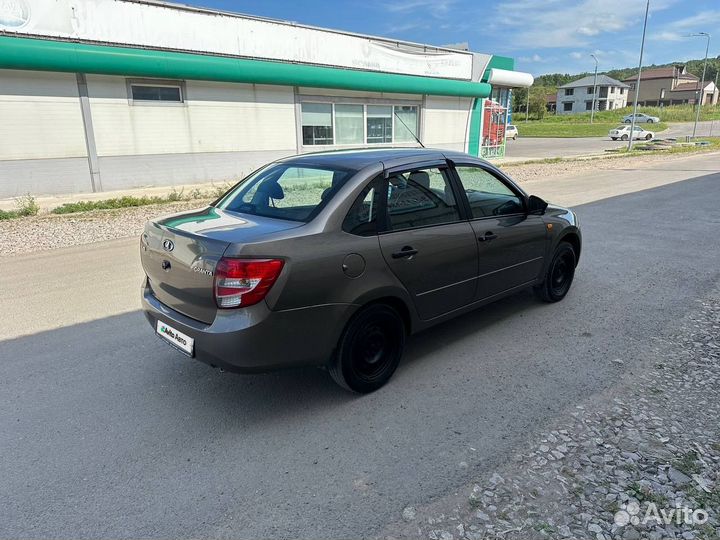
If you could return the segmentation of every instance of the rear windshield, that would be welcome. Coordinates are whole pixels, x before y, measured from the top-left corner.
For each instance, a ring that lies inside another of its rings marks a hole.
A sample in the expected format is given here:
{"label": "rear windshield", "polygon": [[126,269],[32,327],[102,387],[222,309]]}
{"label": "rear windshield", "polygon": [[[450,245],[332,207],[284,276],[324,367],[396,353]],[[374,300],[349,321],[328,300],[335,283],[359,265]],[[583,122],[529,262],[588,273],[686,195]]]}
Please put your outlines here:
{"label": "rear windshield", "polygon": [[514,125],[508,125],[508,129],[513,130],[517,129],[516,128],[516,126]]}
{"label": "rear windshield", "polygon": [[311,220],[340,188],[355,171],[346,169],[287,164],[281,163],[264,168],[247,178],[221,199],[217,205],[220,209],[248,214],[287,220],[306,222]]}

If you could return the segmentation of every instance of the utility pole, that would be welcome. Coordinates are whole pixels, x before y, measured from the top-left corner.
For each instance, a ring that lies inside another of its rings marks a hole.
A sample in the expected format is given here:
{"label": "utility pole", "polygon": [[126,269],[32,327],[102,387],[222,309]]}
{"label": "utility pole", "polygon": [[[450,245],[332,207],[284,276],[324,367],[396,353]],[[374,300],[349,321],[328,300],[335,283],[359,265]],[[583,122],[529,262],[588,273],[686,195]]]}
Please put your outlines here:
{"label": "utility pole", "polygon": [[597,84],[598,62],[596,55],[592,54],[590,56],[594,59],[595,63],[594,77],[593,92],[591,112],[591,116],[590,123],[593,124],[594,115],[596,104]]}
{"label": "utility pole", "polygon": [[528,86],[527,90],[526,101],[526,115],[525,122],[527,123],[529,119],[529,101],[530,89]]}
{"label": "utility pole", "polygon": [[647,0],[646,7],[643,29],[639,62],[638,72],[636,82],[634,101],[633,113],[628,143],[628,151],[632,151],[632,148],[638,103],[638,99],[641,79],[644,48],[650,0]]}
{"label": "utility pole", "polygon": [[705,37],[707,41],[705,55],[702,77],[698,94],[700,99],[696,103],[697,108],[692,137],[695,139],[696,135],[697,126],[704,96],[704,84],[707,66],[707,62],[710,40],[710,34],[704,32],[700,32],[695,34],[690,34],[690,37]]}

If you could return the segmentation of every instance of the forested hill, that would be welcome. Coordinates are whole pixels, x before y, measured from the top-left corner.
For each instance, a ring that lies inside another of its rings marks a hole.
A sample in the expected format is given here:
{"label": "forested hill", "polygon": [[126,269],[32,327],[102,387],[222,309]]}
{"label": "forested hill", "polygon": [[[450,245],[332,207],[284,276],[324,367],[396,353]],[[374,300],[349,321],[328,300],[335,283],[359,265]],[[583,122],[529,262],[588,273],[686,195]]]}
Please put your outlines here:
{"label": "forested hill", "polygon": [[[592,71],[588,72],[575,74],[563,74],[557,73],[542,75],[535,78],[534,86],[557,87],[588,75],[593,75]],[[686,64],[688,72],[700,77],[702,76],[703,64],[704,59],[686,61],[684,62],[674,62],[663,64],[656,64],[648,66],[644,66],[643,69],[650,68],[671,66],[677,64]],[[637,72],[637,67],[632,68],[625,68],[599,72],[621,81]],[[713,58],[708,58],[707,70],[705,79],[714,81],[717,73],[720,69],[720,56]]]}

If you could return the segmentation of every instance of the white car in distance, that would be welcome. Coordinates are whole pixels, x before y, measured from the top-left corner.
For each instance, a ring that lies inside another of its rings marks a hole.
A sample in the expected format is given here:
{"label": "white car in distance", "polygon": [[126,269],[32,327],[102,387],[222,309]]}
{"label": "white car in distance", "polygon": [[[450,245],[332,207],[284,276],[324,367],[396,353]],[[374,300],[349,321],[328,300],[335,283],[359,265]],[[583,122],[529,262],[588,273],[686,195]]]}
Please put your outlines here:
{"label": "white car in distance", "polygon": [[[635,116],[635,123],[660,123],[660,118],[644,114],[645,113],[636,113]],[[629,124],[632,123],[633,114],[629,114],[622,118],[623,123]]]}
{"label": "white car in distance", "polygon": [[[630,138],[631,126],[623,125],[609,131],[609,137],[613,140],[621,140],[626,141]],[[647,140],[651,140],[655,137],[655,133],[644,129],[636,125],[633,132],[633,139],[636,140],[640,139]]]}

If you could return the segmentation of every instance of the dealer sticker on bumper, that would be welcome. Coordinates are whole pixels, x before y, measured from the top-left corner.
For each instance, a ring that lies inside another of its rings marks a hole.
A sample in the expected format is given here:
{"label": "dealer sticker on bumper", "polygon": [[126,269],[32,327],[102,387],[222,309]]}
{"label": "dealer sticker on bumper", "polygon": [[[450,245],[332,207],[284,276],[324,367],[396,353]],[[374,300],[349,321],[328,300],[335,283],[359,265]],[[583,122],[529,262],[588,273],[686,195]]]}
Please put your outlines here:
{"label": "dealer sticker on bumper", "polygon": [[159,320],[157,320],[156,332],[171,344],[187,354],[191,356],[193,355],[194,339]]}

